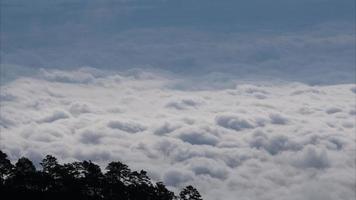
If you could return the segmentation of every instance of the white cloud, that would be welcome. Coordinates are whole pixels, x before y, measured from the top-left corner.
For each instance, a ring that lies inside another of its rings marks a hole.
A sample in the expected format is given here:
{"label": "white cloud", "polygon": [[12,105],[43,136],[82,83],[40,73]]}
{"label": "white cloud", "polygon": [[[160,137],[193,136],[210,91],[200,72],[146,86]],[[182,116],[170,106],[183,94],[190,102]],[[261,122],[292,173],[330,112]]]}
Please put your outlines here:
{"label": "white cloud", "polygon": [[187,87],[183,90],[173,87],[192,80],[184,78],[137,70],[123,73],[102,71],[88,68],[71,71],[47,70],[32,77],[22,77],[1,86],[0,147],[13,159],[26,155],[38,162],[44,154],[53,154],[64,162],[76,160],[89,159],[104,165],[113,160],[121,160],[136,169],[147,169],[154,180],[162,180],[174,190],[188,184],[194,184],[207,200],[234,199],[238,196],[241,200],[254,199],[354,199],[355,177],[351,176],[355,169],[355,101],[354,84],[319,86],[311,86],[299,83],[240,83],[232,89],[206,86],[203,91]]}
{"label": "white cloud", "polygon": [[328,155],[325,149],[319,150],[317,149],[313,146],[306,146],[303,151],[297,153],[296,158],[293,158],[293,164],[298,167],[305,169],[306,168],[319,168],[321,169],[326,168],[330,166],[330,161],[328,157]]}
{"label": "white cloud", "polygon": [[131,122],[126,122],[114,121],[110,121],[107,126],[113,129],[117,129],[121,130],[125,132],[131,133],[135,133],[143,131],[146,129],[144,126],[137,123]]}
{"label": "white cloud", "polygon": [[164,174],[164,175],[163,179],[165,183],[169,186],[178,186],[183,183],[192,180],[194,175],[190,172],[186,172],[178,169],[173,169],[168,171]]}
{"label": "white cloud", "polygon": [[264,125],[263,121],[265,120],[261,120],[257,121],[252,119],[246,119],[242,117],[230,115],[224,115],[220,116],[217,116],[216,119],[216,123],[220,126],[224,127],[225,128],[232,129],[238,131],[242,130],[243,129],[251,129],[255,128],[259,126],[263,126]]}
{"label": "white cloud", "polygon": [[194,129],[187,128],[187,129],[180,130],[178,135],[177,137],[181,139],[183,141],[189,143],[193,145],[210,145],[214,146],[218,143],[219,139],[219,138],[208,132],[204,130],[200,130],[199,128],[194,130]]}
{"label": "white cloud", "polygon": [[287,124],[289,120],[284,116],[280,115],[282,114],[275,113],[271,113],[269,116],[272,124],[278,124],[282,125]]}
{"label": "white cloud", "polygon": [[183,100],[178,100],[172,101],[166,104],[166,107],[178,109],[176,110],[183,110],[193,108],[195,108],[203,103],[198,100],[188,99],[181,99]]}
{"label": "white cloud", "polygon": [[66,112],[62,111],[55,111],[50,115],[45,117],[37,121],[40,123],[50,123],[58,120],[63,119],[69,118],[69,116]]}

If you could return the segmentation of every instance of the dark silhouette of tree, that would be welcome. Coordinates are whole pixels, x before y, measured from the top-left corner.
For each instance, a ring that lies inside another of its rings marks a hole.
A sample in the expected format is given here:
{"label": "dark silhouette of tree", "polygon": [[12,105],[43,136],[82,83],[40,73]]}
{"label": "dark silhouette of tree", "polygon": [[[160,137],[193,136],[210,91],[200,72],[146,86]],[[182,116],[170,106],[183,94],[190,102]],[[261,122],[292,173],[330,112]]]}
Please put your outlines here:
{"label": "dark silhouette of tree", "polygon": [[198,191],[192,186],[190,185],[188,186],[181,191],[179,195],[181,200],[202,200],[202,198]]}
{"label": "dark silhouette of tree", "polygon": [[42,173],[43,171],[42,175],[44,176],[44,180],[46,181],[46,191],[54,193],[57,192],[57,193],[61,191],[56,190],[64,187],[63,178],[62,176],[63,174],[62,166],[58,164],[57,159],[54,157],[50,155],[47,155],[42,161],[40,164],[43,168]]}
{"label": "dark silhouette of tree", "polygon": [[99,166],[95,164],[90,161],[84,161],[80,163],[81,172],[83,175],[83,177],[81,177],[81,182],[83,187],[82,190],[83,194],[89,198],[87,199],[100,199],[102,196],[102,190],[104,177]]}
{"label": "dark silhouette of tree", "polygon": [[35,180],[36,169],[32,162],[28,159],[24,157],[23,157],[19,159],[15,165],[12,176],[10,177],[10,181],[19,188],[24,189],[34,189],[34,184],[33,184]]}
{"label": "dark silhouette of tree", "polygon": [[109,163],[104,175],[99,166],[90,161],[74,162],[73,163],[59,164],[57,160],[54,156],[48,155],[41,161],[42,170],[37,170],[31,161],[25,157],[19,158],[15,165],[12,165],[6,154],[0,151],[0,191],[1,199],[9,199],[13,200],[20,199],[39,199],[64,200],[68,199],[87,200],[200,200],[202,199],[198,191],[191,186],[186,187],[179,195],[179,197],[167,189],[165,185],[161,182],[153,184],[148,176],[146,171],[131,171],[128,166],[118,161]]}
{"label": "dark silhouette of tree", "polygon": [[128,184],[130,179],[131,170],[128,167],[128,166],[120,162],[110,162],[106,168],[108,170],[106,174],[105,175],[108,180],[109,181],[113,183],[122,182],[120,183]]}
{"label": "dark silhouette of tree", "polygon": [[0,185],[3,185],[5,180],[10,174],[12,171],[14,166],[11,163],[9,159],[8,159],[6,154],[1,151],[0,152]]}
{"label": "dark silhouette of tree", "polygon": [[106,168],[107,172],[105,174],[105,180],[104,192],[106,195],[106,199],[114,200],[115,199],[128,199],[129,195],[129,193],[126,188],[126,186],[129,182],[129,176],[131,172],[131,171],[128,167],[128,166],[120,162],[110,162]]}
{"label": "dark silhouette of tree", "polygon": [[42,161],[41,163],[40,163],[43,169],[43,172],[48,174],[52,176],[54,178],[58,178],[59,174],[57,173],[59,172],[58,169],[60,166],[58,163],[56,158],[50,155],[47,155]]}
{"label": "dark silhouette of tree", "polygon": [[12,198],[11,199],[38,198],[43,198],[44,193],[47,187],[47,181],[45,177],[41,172],[36,170],[35,166],[33,164],[28,158],[22,157],[16,163],[9,177],[5,181],[5,189],[4,194],[11,194]]}
{"label": "dark silhouette of tree", "polygon": [[154,199],[154,188],[148,176],[146,171],[141,170],[140,172],[135,171],[130,174],[130,179],[129,190],[130,192],[129,199],[138,200],[143,198],[149,200]]}
{"label": "dark silhouette of tree", "polygon": [[175,196],[173,192],[169,191],[166,187],[162,182],[158,182],[157,184],[156,182],[155,192],[156,198],[154,199],[161,200],[170,200],[174,199]]}
{"label": "dark silhouette of tree", "polygon": [[15,165],[15,174],[19,174],[23,175],[35,173],[36,171],[36,169],[32,162],[28,158],[22,157],[17,161],[17,163]]}

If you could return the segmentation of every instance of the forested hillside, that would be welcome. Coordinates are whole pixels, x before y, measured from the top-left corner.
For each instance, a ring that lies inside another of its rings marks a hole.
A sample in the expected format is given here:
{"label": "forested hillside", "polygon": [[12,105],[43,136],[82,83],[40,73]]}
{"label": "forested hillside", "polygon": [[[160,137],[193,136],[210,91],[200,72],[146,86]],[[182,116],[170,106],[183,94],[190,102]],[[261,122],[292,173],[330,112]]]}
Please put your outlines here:
{"label": "forested hillside", "polygon": [[131,171],[128,166],[118,161],[112,162],[107,165],[105,172],[102,172],[100,167],[91,161],[87,161],[59,164],[56,158],[48,154],[41,162],[42,170],[37,170],[33,163],[28,158],[22,157],[13,165],[8,158],[6,154],[0,151],[0,189],[1,199],[61,199],[107,200],[201,200],[202,198],[198,191],[193,186],[187,186],[177,195],[167,189],[165,185],[161,182],[153,183],[147,175],[147,172],[143,170],[139,171]]}

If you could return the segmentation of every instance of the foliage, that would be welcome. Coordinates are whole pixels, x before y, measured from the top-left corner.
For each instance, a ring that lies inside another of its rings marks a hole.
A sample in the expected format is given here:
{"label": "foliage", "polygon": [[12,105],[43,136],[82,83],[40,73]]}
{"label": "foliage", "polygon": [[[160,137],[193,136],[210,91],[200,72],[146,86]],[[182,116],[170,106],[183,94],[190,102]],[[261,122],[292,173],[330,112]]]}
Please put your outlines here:
{"label": "foliage", "polygon": [[89,161],[76,162],[64,164],[59,164],[57,160],[54,156],[48,155],[41,161],[42,170],[38,170],[29,159],[22,157],[13,165],[8,158],[6,154],[0,151],[0,189],[1,199],[67,199],[100,200],[202,200],[200,194],[194,187],[188,186],[182,190],[178,196],[167,189],[165,185],[161,182],[153,184],[148,176],[146,171],[131,171],[128,166],[118,161],[109,163],[106,168],[106,172],[102,173],[101,168],[93,162]]}

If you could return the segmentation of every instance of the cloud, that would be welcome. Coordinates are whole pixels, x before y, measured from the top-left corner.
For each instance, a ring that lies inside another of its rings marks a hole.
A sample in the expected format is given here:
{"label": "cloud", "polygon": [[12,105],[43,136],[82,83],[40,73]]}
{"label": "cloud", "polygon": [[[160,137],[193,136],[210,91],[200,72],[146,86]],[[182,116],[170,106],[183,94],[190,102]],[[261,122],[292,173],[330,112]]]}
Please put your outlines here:
{"label": "cloud", "polygon": [[164,123],[164,124],[159,127],[155,130],[154,129],[154,134],[160,135],[164,135],[172,132],[175,130],[180,128],[182,126],[180,125],[171,124],[167,122]]}
{"label": "cloud", "polygon": [[198,106],[202,104],[203,103],[197,100],[189,99],[183,99],[181,100],[176,101],[172,101],[168,103],[167,103],[166,107],[173,108],[179,110],[183,110],[191,108],[196,108]]}
{"label": "cloud", "polygon": [[50,72],[47,70],[42,68],[41,67],[39,76],[47,80],[55,82],[72,83],[89,83],[93,81],[95,77],[99,77],[103,75],[104,75],[102,71],[97,70],[94,68],[87,67],[83,67],[78,70],[69,72],[65,71],[55,70],[51,70]]}
{"label": "cloud", "polygon": [[259,126],[264,126],[264,120],[262,119],[249,119],[235,115],[220,115],[222,116],[217,116],[215,120],[218,125],[223,127],[225,128],[232,129],[238,131],[245,129],[251,129],[255,128]]}
{"label": "cloud", "polygon": [[267,135],[261,132],[255,132],[249,143],[250,147],[259,149],[263,149],[270,153],[270,154],[275,155],[281,152],[286,151],[296,151],[301,150],[302,146],[302,145],[290,140],[286,135],[277,135],[270,137]]}
{"label": "cloud", "polygon": [[[155,180],[164,182],[171,188],[178,191],[182,187],[189,184],[195,185],[207,200],[234,199],[238,196],[241,200],[254,199],[286,199],[290,200],[328,198],[345,200],[354,198],[355,178],[351,176],[355,168],[354,158],[355,122],[354,84],[348,84],[313,86],[295,82],[240,82],[231,87],[217,87],[206,84],[203,90],[194,86],[174,87],[196,80],[155,71],[137,70],[119,72],[86,68],[76,70],[46,70],[30,76],[22,76],[1,86],[0,147],[14,160],[22,156],[28,156],[37,162],[46,154],[53,154],[64,162],[87,159],[97,162],[102,166],[113,160],[121,160],[136,169],[146,169]],[[182,109],[166,105],[173,102]],[[256,94],[262,94],[267,98],[257,98]]]}
{"label": "cloud", "polygon": [[89,131],[84,131],[81,135],[80,142],[86,144],[94,144],[92,145],[98,144],[100,143],[100,139],[105,136],[101,133],[96,133]]}
{"label": "cloud", "polygon": [[356,86],[355,86],[350,89],[353,93],[355,93],[356,95]]}
{"label": "cloud", "polygon": [[328,108],[326,111],[327,114],[332,114],[337,113],[343,111],[339,108],[335,107],[330,107],[332,108]]}
{"label": "cloud", "polygon": [[69,118],[69,116],[66,112],[62,111],[54,111],[52,114],[39,120],[38,121],[38,122],[43,123],[50,123],[61,119],[65,119]]}
{"label": "cloud", "polygon": [[281,115],[277,113],[273,113],[269,115],[270,119],[272,124],[278,124],[283,125],[287,124],[289,120],[284,116]]}
{"label": "cloud", "polygon": [[112,128],[113,129],[117,129],[121,130],[125,132],[131,133],[135,133],[144,131],[146,128],[144,126],[134,122],[126,122],[116,121],[112,121],[108,123],[108,127]]}
{"label": "cloud", "polygon": [[297,154],[295,159],[293,160],[293,164],[298,167],[303,168],[303,169],[312,167],[313,168],[317,168],[321,169],[326,168],[330,166],[330,163],[327,152],[323,149],[319,150],[312,146],[306,146],[303,150]]}
{"label": "cloud", "polygon": [[219,162],[216,161],[212,159],[200,158],[193,158],[191,162],[188,161],[190,165],[190,169],[197,175],[207,175],[212,177],[215,178],[224,180],[225,179],[228,177],[228,169],[223,163]]}
{"label": "cloud", "polygon": [[139,0],[101,1],[72,0],[48,1],[2,0],[1,5],[6,11],[1,19],[1,38],[0,147],[14,160],[22,156],[28,156],[37,162],[47,153],[55,155],[63,162],[90,159],[104,166],[110,161],[119,160],[129,164],[131,168],[144,169],[156,180],[162,180],[175,191],[188,184],[195,185],[207,200],[285,199],[290,200],[321,199],[355,200],[356,179],[352,175],[355,171],[355,93],[354,2],[323,0],[225,1],[199,0],[189,1],[161,0],[143,1]]}
{"label": "cloud", "polygon": [[189,129],[189,128],[187,129],[181,130],[178,136],[182,141],[187,142],[194,145],[213,145],[213,146],[217,144],[219,140],[219,138],[210,133],[203,130],[199,130]]}
{"label": "cloud", "polygon": [[168,171],[164,174],[164,175],[163,179],[165,183],[169,186],[179,186],[179,185],[184,183],[193,179],[193,174],[188,172],[185,172],[181,170],[177,170],[173,169]]}
{"label": "cloud", "polygon": [[90,113],[92,112],[92,110],[88,104],[82,103],[74,103],[70,106],[69,111],[72,115],[77,116],[81,114]]}

